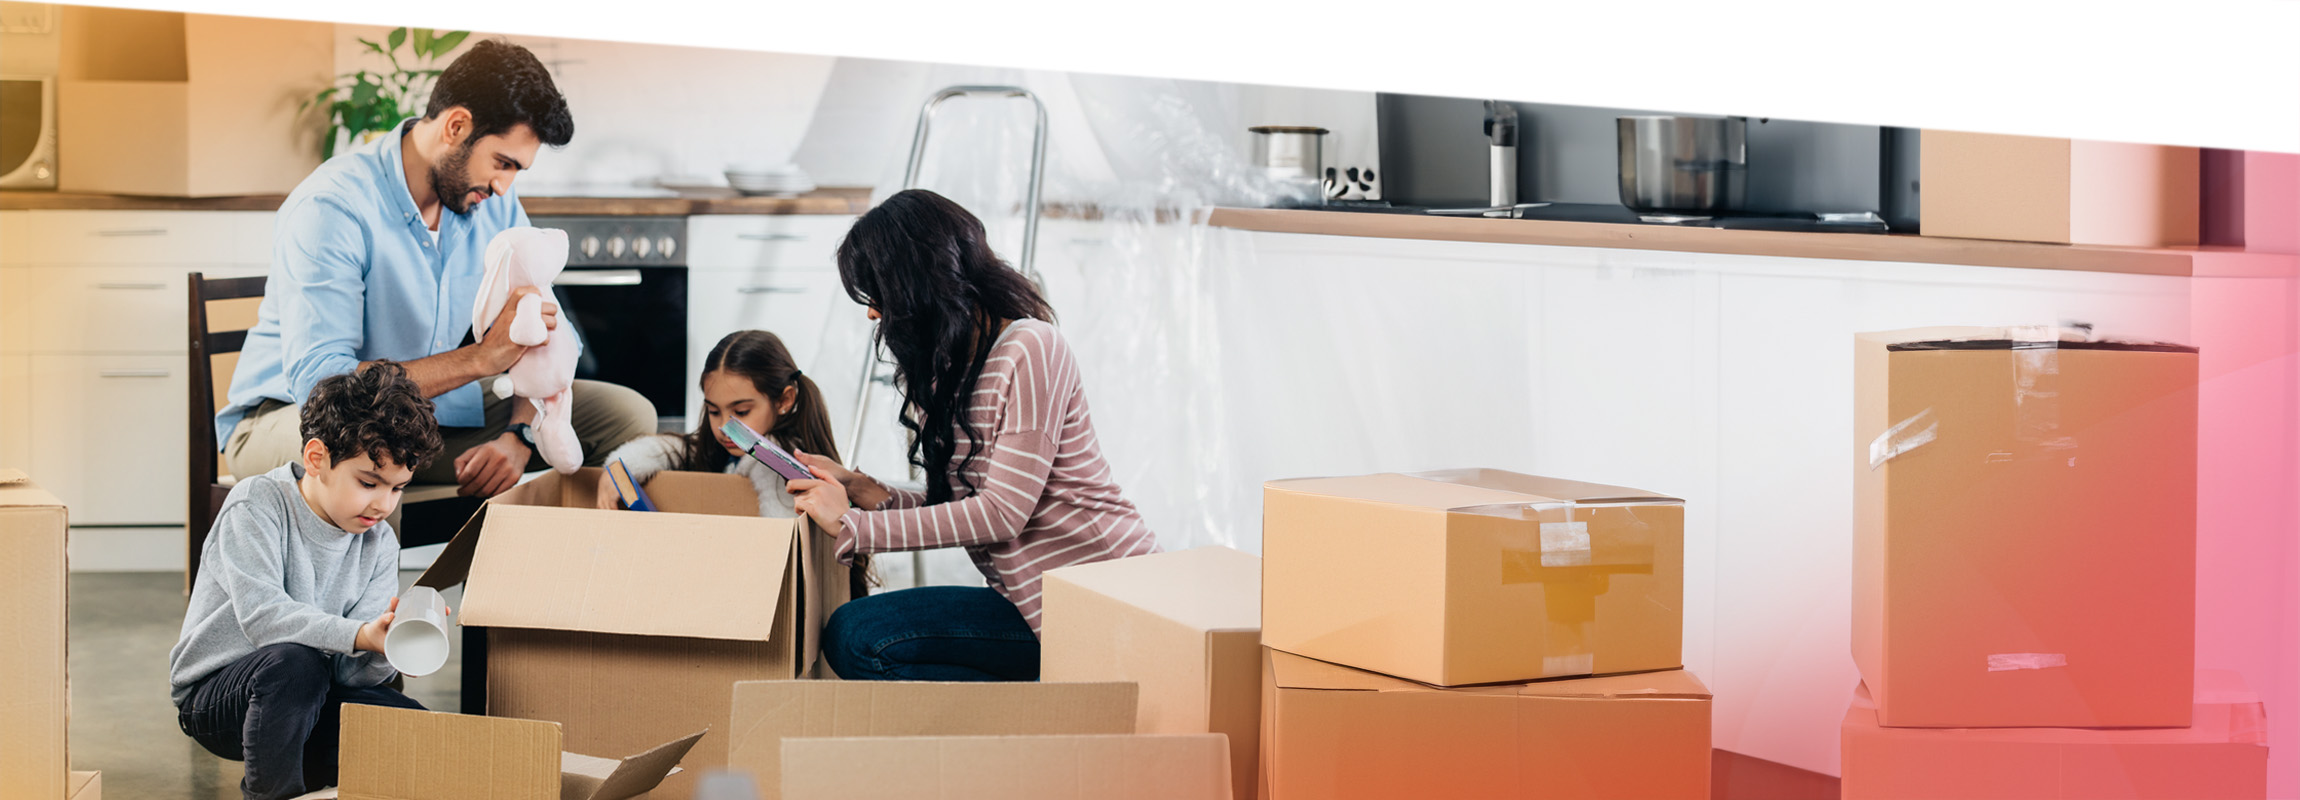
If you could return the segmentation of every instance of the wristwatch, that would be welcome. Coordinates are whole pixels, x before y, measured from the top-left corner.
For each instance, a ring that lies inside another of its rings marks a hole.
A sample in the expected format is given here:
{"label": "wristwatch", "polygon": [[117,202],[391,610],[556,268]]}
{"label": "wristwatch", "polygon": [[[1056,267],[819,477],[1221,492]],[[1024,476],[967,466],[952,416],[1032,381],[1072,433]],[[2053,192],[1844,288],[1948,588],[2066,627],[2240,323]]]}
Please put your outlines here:
{"label": "wristwatch", "polygon": [[507,429],[508,433],[514,434],[531,449],[536,445],[531,426],[526,423],[512,423]]}

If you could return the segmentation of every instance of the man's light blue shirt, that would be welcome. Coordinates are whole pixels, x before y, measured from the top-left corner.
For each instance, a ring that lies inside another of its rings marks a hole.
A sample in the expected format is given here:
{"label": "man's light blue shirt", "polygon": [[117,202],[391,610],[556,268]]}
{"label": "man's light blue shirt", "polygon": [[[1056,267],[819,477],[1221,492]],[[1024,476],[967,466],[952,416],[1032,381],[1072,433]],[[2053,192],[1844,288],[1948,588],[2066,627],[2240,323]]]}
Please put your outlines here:
{"label": "man's light blue shirt", "polygon": [[[323,163],[290,194],[278,212],[265,295],[233,376],[226,406],[216,415],[217,441],[221,447],[247,412],[268,398],[301,405],[321,378],[352,371],[360,362],[381,359],[409,361],[454,350],[469,332],[487,244],[503,229],[531,224],[514,191],[474,204],[467,215],[441,209],[437,245],[417,210],[402,170],[401,136],[415,120],[409,118],[390,133]],[[437,423],[444,427],[476,427],[484,424],[482,387],[475,381],[433,398]]]}

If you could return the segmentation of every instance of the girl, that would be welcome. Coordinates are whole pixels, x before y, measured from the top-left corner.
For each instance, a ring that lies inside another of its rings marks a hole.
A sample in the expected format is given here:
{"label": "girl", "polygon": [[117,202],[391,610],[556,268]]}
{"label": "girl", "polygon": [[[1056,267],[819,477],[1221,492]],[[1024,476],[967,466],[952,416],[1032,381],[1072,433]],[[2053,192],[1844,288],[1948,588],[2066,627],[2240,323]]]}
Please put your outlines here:
{"label": "girl", "polygon": [[[739,450],[721,430],[729,418],[738,419],[786,449],[837,457],[823,398],[815,383],[800,372],[782,341],[772,332],[749,330],[727,334],[707,353],[700,382],[705,397],[698,427],[692,433],[641,436],[612,451],[606,458],[623,460],[633,480],[642,483],[664,469],[721,472],[746,476],[758,493],[761,517],[797,517],[792,497],[780,475]],[[601,508],[617,509],[617,494],[602,474],[598,503]]]}
{"label": "girl", "polygon": [[834,534],[839,557],[961,545],[985,577],[989,587],[922,587],[856,598],[833,613],[824,631],[824,655],[842,678],[908,680],[1034,680],[1038,676],[1040,575],[1054,568],[1156,552],[1156,539],[1116,484],[1099,451],[1077,365],[1053,324],[1053,312],[1031,282],[991,253],[980,221],[954,203],[931,192],[907,189],[860,217],[837,251],[845,291],[879,323],[878,336],[892,355],[905,408],[900,423],[912,433],[908,459],[926,475],[924,492],[893,490],[812,451],[800,458],[823,480],[791,481],[797,509]]}

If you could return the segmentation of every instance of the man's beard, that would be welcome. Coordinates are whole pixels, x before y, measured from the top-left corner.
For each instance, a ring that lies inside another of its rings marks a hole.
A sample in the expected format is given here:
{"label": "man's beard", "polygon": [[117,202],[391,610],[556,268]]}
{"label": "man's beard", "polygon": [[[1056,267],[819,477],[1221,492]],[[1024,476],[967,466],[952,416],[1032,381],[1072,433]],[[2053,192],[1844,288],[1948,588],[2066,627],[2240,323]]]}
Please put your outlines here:
{"label": "man's beard", "polygon": [[460,215],[468,214],[471,206],[470,193],[474,191],[483,192],[483,198],[492,194],[488,187],[471,185],[468,173],[468,163],[475,141],[468,140],[449,153],[430,169],[430,182],[435,194],[447,209]]}

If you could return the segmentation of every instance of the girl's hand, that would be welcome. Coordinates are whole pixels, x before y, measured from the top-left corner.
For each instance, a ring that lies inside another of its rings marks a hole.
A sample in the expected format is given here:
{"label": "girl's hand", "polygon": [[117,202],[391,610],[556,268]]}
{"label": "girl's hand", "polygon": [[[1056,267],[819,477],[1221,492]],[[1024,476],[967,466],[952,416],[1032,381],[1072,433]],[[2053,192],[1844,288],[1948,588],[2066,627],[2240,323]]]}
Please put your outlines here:
{"label": "girl's hand", "polygon": [[885,488],[867,474],[846,469],[831,459],[818,455],[806,453],[793,448],[793,455],[812,472],[819,477],[839,483],[854,506],[866,510],[874,510],[890,496]]}
{"label": "girl's hand", "polygon": [[600,478],[596,496],[596,508],[610,510],[617,510],[621,508],[619,495],[607,473],[602,472]]}
{"label": "girl's hand", "polygon": [[788,482],[789,491],[796,496],[795,503],[796,510],[812,519],[825,531],[835,536],[842,530],[841,518],[850,507],[845,487],[836,481],[803,479]]}

